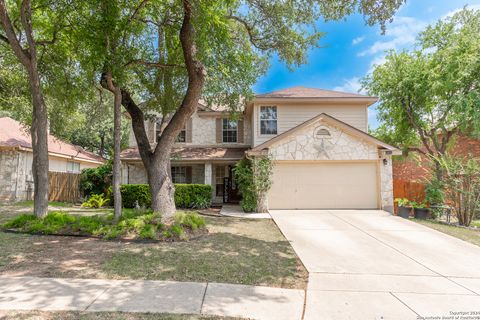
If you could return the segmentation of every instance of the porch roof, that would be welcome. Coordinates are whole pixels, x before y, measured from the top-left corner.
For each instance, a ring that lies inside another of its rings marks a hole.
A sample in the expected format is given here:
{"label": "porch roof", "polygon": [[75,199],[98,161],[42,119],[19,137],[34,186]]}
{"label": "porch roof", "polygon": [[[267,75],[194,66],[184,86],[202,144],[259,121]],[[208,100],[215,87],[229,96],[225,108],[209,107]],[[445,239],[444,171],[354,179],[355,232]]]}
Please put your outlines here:
{"label": "porch roof", "polygon": [[[245,151],[249,148],[232,148],[210,147],[174,147],[172,150],[171,160],[194,161],[214,161],[239,160],[244,157]],[[121,160],[126,161],[136,161],[141,160],[138,148],[127,148],[121,152]]]}

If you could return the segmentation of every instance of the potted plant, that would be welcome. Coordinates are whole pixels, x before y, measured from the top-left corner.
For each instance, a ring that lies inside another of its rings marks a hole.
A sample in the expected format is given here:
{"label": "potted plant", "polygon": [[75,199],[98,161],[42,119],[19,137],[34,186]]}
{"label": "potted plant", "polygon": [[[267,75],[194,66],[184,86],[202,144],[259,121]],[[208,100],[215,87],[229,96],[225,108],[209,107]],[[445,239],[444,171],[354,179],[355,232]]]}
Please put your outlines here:
{"label": "potted plant", "polygon": [[414,215],[415,219],[419,219],[426,220],[429,216],[429,210],[424,203],[420,203],[412,202],[409,204],[413,207],[414,211]]}
{"label": "potted plant", "polygon": [[399,198],[395,199],[395,201],[398,205],[398,208],[397,215],[403,218],[404,218],[408,219],[410,215],[412,208],[410,205],[410,201],[406,198]]}

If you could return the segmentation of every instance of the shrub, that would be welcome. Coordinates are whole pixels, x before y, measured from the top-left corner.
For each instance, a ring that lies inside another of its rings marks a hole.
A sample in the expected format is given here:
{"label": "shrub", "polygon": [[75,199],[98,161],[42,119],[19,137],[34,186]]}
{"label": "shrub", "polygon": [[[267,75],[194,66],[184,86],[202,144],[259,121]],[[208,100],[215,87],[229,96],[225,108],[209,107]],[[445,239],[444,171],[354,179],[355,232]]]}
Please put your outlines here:
{"label": "shrub", "polygon": [[[212,189],[211,185],[195,184],[176,184],[174,198],[176,206],[180,208],[197,208],[201,207],[204,208],[210,206],[211,201]],[[128,208],[135,208],[136,206],[145,207],[151,207],[151,198],[149,186],[145,184],[131,184],[121,186],[122,199],[123,207]]]}
{"label": "shrub", "polygon": [[121,191],[122,201],[123,207],[128,208],[135,208],[137,205],[141,207],[151,207],[151,198],[149,186],[145,184],[127,184],[125,185],[121,185]]}
{"label": "shrub", "polygon": [[108,204],[109,203],[109,199],[104,198],[104,194],[92,194],[88,199],[88,200],[82,203],[82,207],[89,208],[100,208]]}
{"label": "shrub", "polygon": [[83,195],[83,196],[87,197],[93,194],[99,194],[106,193],[108,188],[111,184],[112,176],[112,166],[110,163],[94,168],[83,169],[80,177],[80,189]]}
{"label": "shrub", "polygon": [[445,157],[440,160],[442,168],[445,172],[443,180],[445,188],[445,197],[452,205],[453,209],[460,225],[466,226],[470,225],[474,216],[480,212],[480,163],[471,158],[467,160],[453,157]]}
{"label": "shrub", "polygon": [[205,219],[196,213],[192,213],[178,212],[175,216],[175,220],[176,224],[184,226],[190,228],[191,230],[195,230],[199,228],[201,228],[205,226]]}
{"label": "shrub", "polygon": [[8,229],[11,228],[22,228],[27,224],[32,221],[37,220],[36,216],[32,214],[25,214],[18,216],[4,224],[3,227]]}
{"label": "shrub", "polygon": [[235,179],[242,197],[240,204],[242,208],[245,212],[255,212],[257,205],[257,197],[256,193],[254,189],[254,177],[252,165],[250,160],[246,159],[243,159],[237,163],[233,171],[235,176]]}
{"label": "shrub", "polygon": [[175,201],[175,205],[180,208],[192,208],[196,206],[203,206],[203,208],[209,207],[211,203],[212,189],[211,185],[197,184],[176,184],[174,197]]}
{"label": "shrub", "polygon": [[139,233],[139,237],[143,239],[155,239],[156,235],[156,229],[154,225],[147,224],[141,229]]}

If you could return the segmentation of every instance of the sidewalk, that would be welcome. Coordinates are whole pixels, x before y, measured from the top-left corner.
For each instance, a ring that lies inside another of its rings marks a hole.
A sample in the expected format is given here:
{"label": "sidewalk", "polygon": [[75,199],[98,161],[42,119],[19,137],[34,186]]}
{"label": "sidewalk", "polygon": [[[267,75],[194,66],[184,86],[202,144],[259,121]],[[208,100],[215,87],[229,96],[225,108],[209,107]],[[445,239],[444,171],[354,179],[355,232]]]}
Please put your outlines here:
{"label": "sidewalk", "polygon": [[241,208],[239,205],[238,205],[227,204],[223,205],[221,210],[219,214],[232,217],[244,218],[253,219],[271,219],[271,217],[269,213],[245,213]]}
{"label": "sidewalk", "polygon": [[67,279],[24,277],[0,277],[0,310],[83,311],[109,311],[214,315],[262,319],[288,320],[301,319],[304,303],[304,291],[300,290],[228,284],[161,281],[133,280],[81,279]]}

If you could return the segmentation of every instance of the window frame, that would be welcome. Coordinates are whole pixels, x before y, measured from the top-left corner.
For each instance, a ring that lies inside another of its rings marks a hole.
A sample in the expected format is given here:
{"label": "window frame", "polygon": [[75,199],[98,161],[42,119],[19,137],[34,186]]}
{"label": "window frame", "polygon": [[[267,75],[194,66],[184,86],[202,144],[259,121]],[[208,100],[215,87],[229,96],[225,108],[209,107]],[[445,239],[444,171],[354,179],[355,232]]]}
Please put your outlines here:
{"label": "window frame", "polygon": [[[171,166],[171,173],[172,183],[177,184],[185,184],[189,183],[186,181],[188,180],[187,175],[187,167],[185,166]],[[183,174],[184,176],[184,182],[176,181],[176,178],[175,178],[177,174]],[[175,172],[178,170],[182,171],[184,172]]]}
{"label": "window frame", "polygon": [[[81,172],[80,167],[80,162],[75,161],[71,160],[68,160],[67,163],[67,173],[79,173]],[[70,170],[70,165],[72,165],[72,167]],[[78,170],[74,170],[77,169],[78,167]]]}
{"label": "window frame", "polygon": [[[238,120],[231,120],[227,118],[222,118],[221,132],[222,134],[222,143],[238,143]],[[235,141],[230,141],[225,141],[225,133],[227,133],[227,140],[228,140],[228,135],[229,131],[230,133],[235,132]],[[235,129],[229,128],[229,124],[232,124],[230,123],[235,123]],[[224,127],[227,126],[227,128]],[[227,122],[226,124],[224,123]]]}
{"label": "window frame", "polygon": [[[186,124],[180,131],[175,140],[175,143],[187,143],[187,133]],[[182,136],[183,137],[183,141],[181,141],[178,139]]]}
{"label": "window frame", "polygon": [[[273,105],[269,105],[271,106],[260,106],[259,111],[259,132],[261,136],[271,136],[278,135],[278,107]],[[262,121],[274,121],[275,123],[275,133],[262,133]],[[262,119],[262,109],[266,109],[264,108],[273,108],[274,111],[275,109],[275,118],[270,118]]]}

